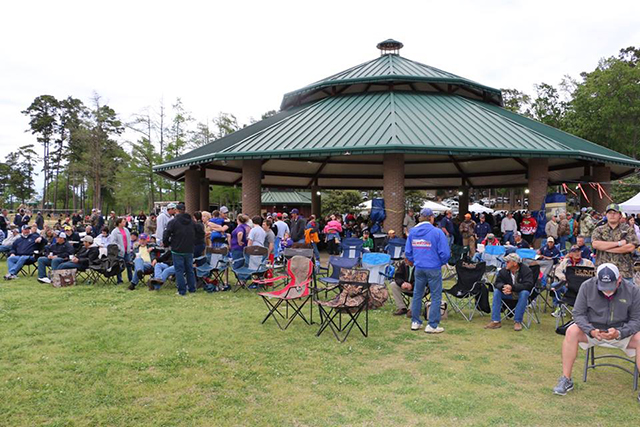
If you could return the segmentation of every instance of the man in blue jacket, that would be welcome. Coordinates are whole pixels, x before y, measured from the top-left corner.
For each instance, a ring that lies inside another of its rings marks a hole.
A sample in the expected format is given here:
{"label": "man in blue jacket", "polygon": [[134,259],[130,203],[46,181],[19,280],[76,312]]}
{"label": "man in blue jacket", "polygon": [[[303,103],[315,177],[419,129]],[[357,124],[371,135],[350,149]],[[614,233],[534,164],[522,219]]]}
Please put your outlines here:
{"label": "man in blue jacket", "polygon": [[74,252],[73,248],[70,243],[67,242],[67,234],[60,231],[54,242],[52,242],[47,246],[45,248],[44,256],[38,257],[38,281],[42,283],[51,283],[51,279],[47,278],[46,267],[49,266],[54,270],[58,269],[59,265],[67,261]]}
{"label": "man in blue jacket", "polygon": [[422,324],[420,317],[422,301],[427,283],[431,294],[431,304],[428,316],[428,326],[424,329],[426,333],[443,333],[445,329],[439,326],[441,315],[440,308],[442,297],[442,274],[441,267],[450,259],[450,249],[447,238],[442,230],[433,226],[434,215],[430,208],[421,209],[419,220],[419,224],[412,228],[407,239],[405,255],[410,264],[415,266],[415,285],[411,307],[412,319],[411,330],[418,330]]}
{"label": "man in blue jacket", "polygon": [[17,275],[25,263],[35,261],[34,253],[42,242],[46,243],[46,240],[37,234],[32,234],[29,225],[23,225],[21,229],[21,237],[19,238],[13,243],[7,263],[8,267],[8,274],[4,276],[5,280],[12,280],[17,278]]}

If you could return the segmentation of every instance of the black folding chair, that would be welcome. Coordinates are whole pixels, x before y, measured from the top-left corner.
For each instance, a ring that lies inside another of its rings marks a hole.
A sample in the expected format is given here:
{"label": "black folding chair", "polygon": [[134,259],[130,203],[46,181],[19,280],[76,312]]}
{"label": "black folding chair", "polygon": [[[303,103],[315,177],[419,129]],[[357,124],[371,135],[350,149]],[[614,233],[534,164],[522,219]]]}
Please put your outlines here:
{"label": "black folding chair", "polygon": [[565,316],[572,315],[573,308],[580,288],[583,283],[595,275],[595,268],[588,266],[568,266],[565,273],[566,280],[565,282],[566,290],[562,296],[558,289],[552,289],[552,293],[554,294],[560,305],[560,314],[556,319],[556,328],[565,323]]}
{"label": "black folding chair", "polygon": [[[528,266],[531,269],[534,283],[534,285],[529,295],[524,315],[523,324],[525,328],[529,329],[533,321],[540,325],[540,320],[538,314],[538,305],[537,301],[540,294],[539,276],[540,274],[540,265],[533,263]],[[504,313],[504,317],[513,318],[515,315],[515,311],[518,300],[516,299],[503,299],[501,309]]]}
{"label": "black folding chair", "polygon": [[456,269],[457,283],[449,289],[444,289],[445,296],[454,311],[458,313],[467,321],[471,321],[476,311],[483,313],[479,309],[480,300],[482,289],[486,284],[483,279],[486,269],[486,262],[471,262],[461,259],[456,264]]}
{"label": "black folding chair", "polygon": [[[342,343],[345,342],[354,326],[358,328],[364,337],[368,337],[368,310],[370,297],[369,270],[347,269],[341,269],[339,283],[340,293],[332,299],[327,301],[315,301],[319,308],[321,321],[321,325],[316,335],[319,336],[328,328],[331,330],[337,340]],[[359,322],[360,316],[364,311],[365,315],[364,326]]]}

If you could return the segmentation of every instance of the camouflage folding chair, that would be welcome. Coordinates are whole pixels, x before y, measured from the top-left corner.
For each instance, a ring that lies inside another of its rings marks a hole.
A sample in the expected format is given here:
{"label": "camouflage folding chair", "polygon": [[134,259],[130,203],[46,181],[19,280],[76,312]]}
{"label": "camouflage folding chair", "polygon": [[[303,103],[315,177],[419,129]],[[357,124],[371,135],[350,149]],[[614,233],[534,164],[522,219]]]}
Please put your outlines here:
{"label": "camouflage folding chair", "polygon": [[[312,297],[311,285],[313,274],[313,261],[305,257],[295,255],[287,263],[287,272],[288,284],[282,289],[275,291],[258,293],[262,298],[269,311],[261,323],[263,324],[272,317],[281,330],[286,330],[296,317],[300,317],[306,324],[311,325],[313,322],[313,307],[310,303],[310,316],[308,320],[304,315],[302,310]],[[284,314],[282,311],[284,307]]]}
{"label": "camouflage folding chair", "polygon": [[[326,301],[315,301],[319,308],[321,321],[321,325],[316,335],[320,336],[325,330],[330,329],[338,341],[342,343],[346,341],[352,330],[357,327],[365,338],[368,336],[368,315],[371,293],[370,294],[369,274],[369,270],[349,269],[341,269],[338,287],[342,290],[339,294],[330,300]],[[360,315],[364,312],[365,315],[364,324],[360,324]]]}

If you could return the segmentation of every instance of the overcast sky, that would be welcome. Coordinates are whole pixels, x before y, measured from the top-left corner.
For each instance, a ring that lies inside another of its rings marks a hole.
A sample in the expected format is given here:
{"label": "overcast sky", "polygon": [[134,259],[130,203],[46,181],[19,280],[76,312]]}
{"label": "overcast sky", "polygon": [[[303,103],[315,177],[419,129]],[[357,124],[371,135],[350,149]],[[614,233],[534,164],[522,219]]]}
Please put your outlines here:
{"label": "overcast sky", "polygon": [[213,118],[221,111],[235,114],[241,123],[279,106],[283,94],[378,56],[377,43],[391,37],[404,43],[403,56],[497,88],[514,88],[531,93],[536,82],[558,83],[566,73],[575,77],[581,72],[593,70],[600,58],[615,55],[620,48],[640,44],[640,1],[405,1],[230,1],[224,2],[204,1],[33,1],[3,2],[0,9],[0,158],[21,145],[37,142],[26,132],[29,120],[20,113],[38,95],[49,94],[59,98],[74,96],[88,103],[94,90],[125,119],[149,106],[156,107],[162,98],[168,107],[180,96],[187,110],[199,121]]}

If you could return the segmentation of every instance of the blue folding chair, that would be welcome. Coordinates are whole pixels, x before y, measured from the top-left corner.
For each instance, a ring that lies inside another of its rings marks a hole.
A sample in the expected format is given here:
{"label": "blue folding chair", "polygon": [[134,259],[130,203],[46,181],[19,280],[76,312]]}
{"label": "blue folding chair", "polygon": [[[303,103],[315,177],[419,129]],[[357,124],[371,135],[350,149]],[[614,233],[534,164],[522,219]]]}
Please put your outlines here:
{"label": "blue folding chair", "polygon": [[516,254],[523,260],[529,259],[532,260],[536,259],[537,253],[535,249],[525,248],[518,248],[520,249],[516,249]]}
{"label": "blue folding chair", "polygon": [[233,265],[232,269],[237,280],[237,284],[233,291],[236,292],[241,288],[257,288],[257,286],[248,285],[247,281],[252,278],[256,278],[264,275],[268,269],[267,263],[268,253],[268,249],[260,246],[250,246],[244,248],[244,262],[241,266]]}
{"label": "blue folding chair", "polygon": [[354,258],[358,260],[361,258],[363,251],[363,243],[364,243],[361,239],[355,238],[344,238],[341,243],[342,253],[342,257],[347,258]]}
{"label": "blue folding chair", "polygon": [[492,245],[484,247],[486,248],[482,256],[482,260],[486,263],[486,272],[485,277],[488,282],[493,283],[497,274],[498,270],[504,267],[504,257],[506,253],[506,248],[501,245],[497,245],[493,246]]}
{"label": "blue folding chair", "polygon": [[403,259],[406,243],[406,239],[396,237],[389,240],[385,248],[385,252],[390,256],[393,261],[397,261]]}
{"label": "blue folding chair", "polygon": [[218,247],[210,247],[206,249],[205,257],[206,261],[203,265],[196,265],[196,276],[203,279],[207,284],[204,289],[209,292],[213,292],[226,289],[229,283],[228,276],[229,276],[229,272],[228,268],[231,263],[229,255],[229,251],[227,246],[222,246]]}
{"label": "blue folding chair", "polygon": [[[321,271],[326,271],[327,277],[319,277],[319,281],[326,285],[327,287],[320,290],[327,292],[335,288],[339,284],[340,272],[343,268],[349,270],[355,268],[359,262],[359,258],[348,258],[336,256],[331,256],[329,259],[329,263],[327,268],[320,268]],[[331,270],[331,274],[329,276],[329,270]]]}
{"label": "blue folding chair", "polygon": [[369,284],[385,285],[385,279],[394,277],[391,264],[391,255],[384,253],[364,253],[362,260],[362,268],[368,270],[369,270]]}

